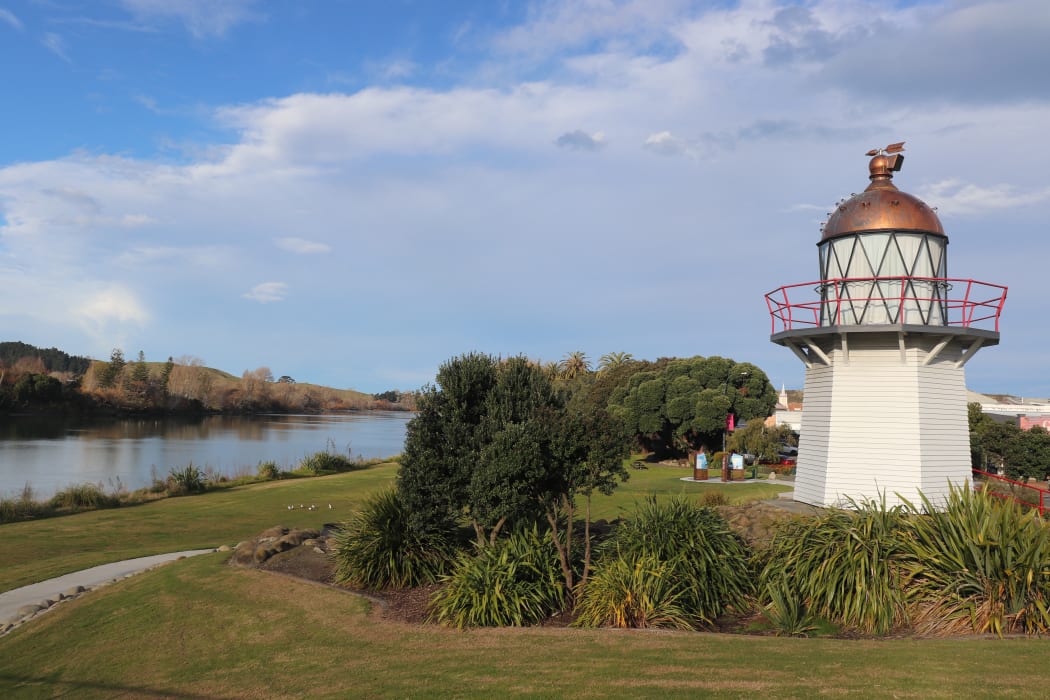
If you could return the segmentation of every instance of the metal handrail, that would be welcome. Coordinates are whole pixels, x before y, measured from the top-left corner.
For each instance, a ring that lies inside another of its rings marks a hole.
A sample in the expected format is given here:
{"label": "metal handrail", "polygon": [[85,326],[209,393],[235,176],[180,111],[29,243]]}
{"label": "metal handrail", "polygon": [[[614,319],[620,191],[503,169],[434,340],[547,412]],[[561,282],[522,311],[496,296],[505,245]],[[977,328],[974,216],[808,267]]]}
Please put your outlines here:
{"label": "metal handrail", "polygon": [[[995,332],[999,332],[999,321],[1007,294],[1007,286],[961,278],[945,278],[902,276],[880,276],[878,277],[836,278],[783,286],[766,294],[767,307],[771,317],[772,333],[831,325],[842,325],[843,305],[849,305],[849,309],[872,302],[896,306],[898,319],[902,320],[907,304],[935,304],[941,310],[945,325],[952,327],[977,328],[991,320]],[[848,295],[850,289],[867,282],[880,290],[887,283],[899,284],[901,293],[891,296],[852,297]],[[923,296],[916,293],[916,282],[938,291],[935,296]],[[812,290],[816,298],[800,300],[804,290]]]}
{"label": "metal handrail", "polygon": [[1050,508],[1050,490],[1044,489],[989,472],[984,471],[976,468],[972,468],[972,473],[981,475],[989,479],[992,479],[1036,492],[1038,500],[1038,505],[1019,498],[1013,495],[990,491],[987,492],[992,496],[1005,500],[1011,500],[1024,506],[1033,507],[1037,508],[1041,516],[1045,517]]}

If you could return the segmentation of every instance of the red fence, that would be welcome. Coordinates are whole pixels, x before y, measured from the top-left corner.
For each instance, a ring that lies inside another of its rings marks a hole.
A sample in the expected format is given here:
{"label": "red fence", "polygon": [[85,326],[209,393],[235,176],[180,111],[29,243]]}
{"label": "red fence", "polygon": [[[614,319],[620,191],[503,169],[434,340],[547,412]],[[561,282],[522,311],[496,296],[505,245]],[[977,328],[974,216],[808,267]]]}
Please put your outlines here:
{"label": "red fence", "polygon": [[[969,279],[898,276],[893,277],[838,278],[783,286],[765,295],[772,322],[772,333],[839,324],[844,309],[852,310],[870,304],[896,311],[893,318],[902,319],[908,307],[936,308],[945,325],[999,331],[999,320],[1006,297],[1008,287]],[[871,295],[886,289],[899,289],[900,293],[892,296]],[[869,284],[869,296],[855,296],[857,288]],[[917,292],[923,289],[930,290],[926,297]]]}
{"label": "red fence", "polygon": [[[1045,517],[1050,510],[1050,490],[1041,488],[992,473],[972,468],[973,475],[981,475],[987,479],[1011,485],[1011,493],[1006,493],[988,490],[989,495],[1006,500],[1011,500],[1025,506],[1038,508],[1040,515]],[[1029,499],[1022,498],[1018,493],[1028,495]]]}

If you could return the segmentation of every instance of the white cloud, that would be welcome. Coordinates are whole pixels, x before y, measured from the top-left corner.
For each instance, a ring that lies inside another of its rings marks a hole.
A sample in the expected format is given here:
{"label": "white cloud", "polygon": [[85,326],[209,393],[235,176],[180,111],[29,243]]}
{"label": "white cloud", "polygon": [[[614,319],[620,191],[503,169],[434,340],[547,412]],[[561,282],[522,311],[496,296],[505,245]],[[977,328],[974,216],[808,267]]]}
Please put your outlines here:
{"label": "white cloud", "polygon": [[174,20],[182,23],[195,38],[221,37],[232,27],[247,21],[256,20],[259,16],[252,8],[256,0],[122,0],[122,5],[140,21],[147,23],[160,20]]}
{"label": "white cloud", "polygon": [[19,18],[10,11],[0,7],[0,21],[5,22],[13,28],[20,31],[24,29],[23,25]]}
{"label": "white cloud", "polygon": [[282,249],[301,254],[312,254],[327,253],[331,251],[331,247],[327,244],[308,240],[296,237],[283,237],[275,240],[276,245]]}
{"label": "white cloud", "polygon": [[63,60],[72,63],[66,51],[65,42],[61,36],[52,32],[46,32],[41,40],[42,45]]}
{"label": "white cloud", "polygon": [[288,284],[281,282],[267,282],[256,285],[248,292],[241,296],[244,298],[262,303],[267,303],[281,301],[286,297],[288,289]]}
{"label": "white cloud", "polygon": [[999,184],[991,186],[980,186],[954,178],[949,178],[934,183],[920,190],[921,198],[933,206],[937,206],[941,215],[960,216],[979,214],[992,210],[998,210],[1025,206],[1050,201],[1050,187],[1024,192],[1018,192],[1016,187],[1006,184]]}
{"label": "white cloud", "polygon": [[564,133],[555,140],[555,144],[560,147],[572,150],[595,151],[599,150],[606,145],[604,133],[600,131],[590,134],[582,130],[575,130],[573,131]]}
{"label": "white cloud", "polygon": [[696,158],[700,156],[700,150],[697,143],[675,136],[670,131],[662,131],[650,134],[646,137],[642,145],[644,149],[663,156],[685,156],[691,158]]}
{"label": "white cloud", "polygon": [[90,322],[100,323],[112,320],[124,322],[129,321],[141,323],[147,321],[149,316],[136,297],[133,292],[119,285],[114,284],[93,294],[77,308],[77,313]]}

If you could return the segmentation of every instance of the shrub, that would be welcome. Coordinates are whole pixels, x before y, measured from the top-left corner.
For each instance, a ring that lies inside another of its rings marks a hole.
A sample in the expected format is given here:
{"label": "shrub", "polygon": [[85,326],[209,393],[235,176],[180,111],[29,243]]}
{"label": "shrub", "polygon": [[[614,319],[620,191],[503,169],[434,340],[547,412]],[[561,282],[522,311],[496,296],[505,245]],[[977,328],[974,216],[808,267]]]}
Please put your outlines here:
{"label": "shrub", "polygon": [[753,589],[748,550],[741,540],[732,532],[723,518],[713,509],[697,505],[683,498],[676,497],[662,504],[653,496],[639,506],[634,517],[620,525],[604,548],[606,554],[616,554],[599,562],[595,576],[606,566],[624,566],[613,562],[621,558],[632,570],[644,564],[643,557],[649,557],[668,565],[666,573],[674,586],[680,584],[683,588],[680,604],[694,626],[709,625],[730,608],[743,609]]}
{"label": "shrub", "polygon": [[1017,631],[1044,634],[1050,630],[1050,527],[1033,509],[1000,499],[987,492],[976,493],[966,488],[953,488],[943,509],[935,510],[924,496],[923,505],[928,514],[915,516],[909,529],[907,567],[913,604],[912,612],[918,631],[929,634],[940,634],[964,631],[1004,633]]}
{"label": "shrub", "polygon": [[298,470],[301,473],[309,475],[319,475],[328,473],[348,471],[357,467],[356,463],[348,458],[330,451],[320,451],[306,457],[301,461]]}
{"label": "shrub", "polygon": [[55,509],[66,509],[74,511],[117,507],[121,502],[116,495],[105,494],[100,484],[85,483],[70,486],[55,494],[50,501],[50,506]]}
{"label": "shrub", "polygon": [[709,491],[703,494],[700,501],[702,506],[709,507],[725,506],[729,504],[729,500],[725,493],[719,490],[720,491]]}
{"label": "shrub", "polygon": [[391,489],[372,496],[333,536],[337,583],[372,589],[391,587],[411,587],[434,582],[448,568],[453,556],[453,549],[444,533],[418,531],[409,527],[407,509],[397,490]]}
{"label": "shrub", "polygon": [[556,550],[548,538],[534,528],[516,531],[507,538],[477,550],[475,554],[464,553],[460,555],[452,572],[441,579],[444,586],[432,599],[432,615],[437,621],[460,628],[476,626],[521,626],[536,623],[562,610],[566,602],[564,584]]}
{"label": "shrub", "polygon": [[604,560],[588,583],[576,608],[577,618],[574,624],[578,626],[632,628],[667,627],[690,630],[693,626],[694,618],[687,610],[684,603],[687,598],[687,583],[679,576],[675,576],[674,563],[663,561],[652,555],[635,553]]}
{"label": "shrub", "polygon": [[276,480],[281,478],[282,473],[275,461],[267,461],[258,463],[257,472],[258,477],[264,480]]}
{"label": "shrub", "polygon": [[172,468],[169,473],[167,480],[167,490],[172,495],[180,495],[203,492],[206,488],[206,481],[204,473],[199,469],[191,464],[180,469]]}
{"label": "shrub", "polygon": [[833,510],[819,517],[788,521],[779,527],[769,547],[762,555],[763,567],[759,580],[761,601],[769,603],[778,591],[790,591],[812,612],[831,621],[872,634],[884,634],[894,627],[908,622],[901,565],[905,549],[903,531],[906,525],[906,509],[902,507],[886,508],[885,503],[867,502],[853,504],[857,512]]}

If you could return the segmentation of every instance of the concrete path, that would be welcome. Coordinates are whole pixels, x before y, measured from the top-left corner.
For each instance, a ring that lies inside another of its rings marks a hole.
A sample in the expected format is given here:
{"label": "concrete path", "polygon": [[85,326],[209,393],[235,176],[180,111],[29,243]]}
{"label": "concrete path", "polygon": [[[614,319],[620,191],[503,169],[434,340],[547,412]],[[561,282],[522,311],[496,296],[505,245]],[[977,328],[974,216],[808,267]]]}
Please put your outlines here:
{"label": "concrete path", "polygon": [[14,625],[25,620],[61,600],[72,597],[84,591],[152,568],[180,558],[213,552],[215,549],[200,549],[148,556],[98,566],[8,591],[0,594],[0,634],[7,631],[7,625]]}

